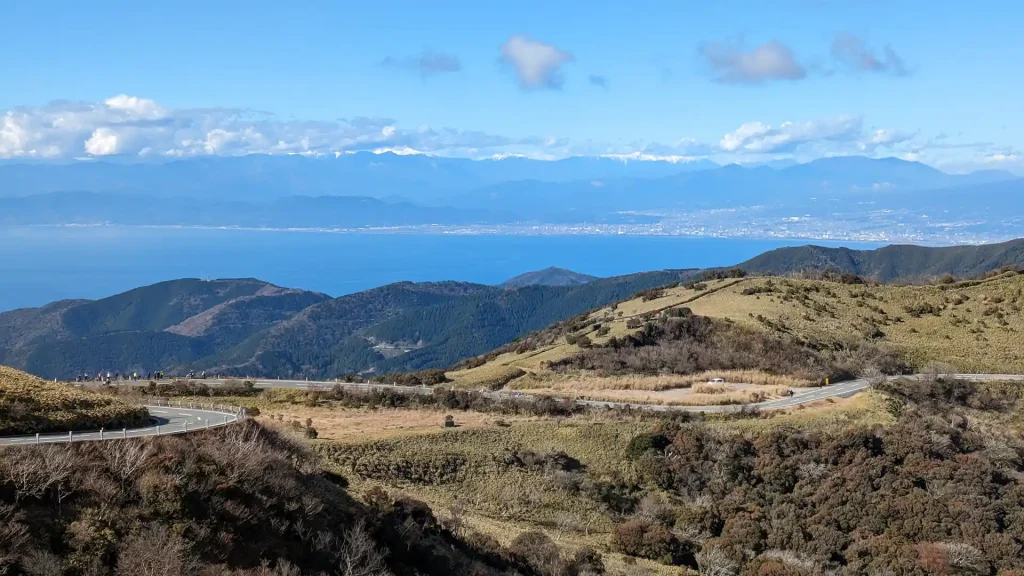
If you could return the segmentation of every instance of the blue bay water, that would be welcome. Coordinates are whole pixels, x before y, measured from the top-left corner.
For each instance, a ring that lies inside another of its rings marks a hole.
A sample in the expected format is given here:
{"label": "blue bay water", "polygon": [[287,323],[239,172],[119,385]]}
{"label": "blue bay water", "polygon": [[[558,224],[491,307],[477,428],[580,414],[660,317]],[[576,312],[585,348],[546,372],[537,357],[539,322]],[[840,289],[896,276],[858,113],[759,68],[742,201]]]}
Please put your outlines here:
{"label": "blue bay water", "polygon": [[[30,227],[0,227],[0,311],[39,305],[66,298],[100,298],[143,285],[184,277],[216,278],[254,277],[282,286],[301,288],[338,296],[398,281],[458,280],[494,285],[520,273],[556,265],[601,277],[668,268],[688,268],[733,265],[770,249],[809,243],[801,241],[666,237],[662,236],[540,236],[369,234],[343,234],[315,232],[104,227],[76,228]],[[875,247],[869,244],[844,244],[856,248]]]}

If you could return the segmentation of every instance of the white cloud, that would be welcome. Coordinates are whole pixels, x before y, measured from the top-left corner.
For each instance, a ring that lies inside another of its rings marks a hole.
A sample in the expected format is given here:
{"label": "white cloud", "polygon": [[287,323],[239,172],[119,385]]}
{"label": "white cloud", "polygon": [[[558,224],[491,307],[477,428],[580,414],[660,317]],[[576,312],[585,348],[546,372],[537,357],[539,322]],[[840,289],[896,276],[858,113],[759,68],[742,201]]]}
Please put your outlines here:
{"label": "white cloud", "polygon": [[748,50],[740,43],[716,42],[702,44],[698,50],[712,71],[713,79],[718,82],[756,84],[771,80],[799,80],[807,76],[807,69],[798,61],[790,48],[778,41],[771,41]]}
{"label": "white cloud", "polygon": [[718,145],[721,150],[726,152],[763,154],[795,152],[801,146],[818,143],[854,142],[863,137],[862,120],[858,117],[842,116],[831,120],[803,122],[785,122],[776,127],[759,122],[745,123],[735,130],[723,136]]}
{"label": "white cloud", "polygon": [[1016,153],[995,153],[984,158],[984,162],[996,164],[1011,163],[1015,163],[1021,160],[1021,156]]}
{"label": "white cloud", "polygon": [[522,88],[526,90],[545,89],[560,89],[564,81],[562,66],[574,60],[574,56],[569,52],[561,50],[552,45],[537,41],[522,35],[512,35],[500,48],[502,62],[512,67]]}
{"label": "white cloud", "polygon": [[85,152],[90,155],[95,156],[105,156],[118,154],[120,151],[118,143],[118,136],[113,129],[106,127],[98,127],[84,143]]}
{"label": "white cloud", "polygon": [[538,159],[556,159],[574,156],[606,157],[626,161],[663,161],[684,163],[707,157],[721,163],[750,162],[795,158],[802,161],[830,155],[897,155],[950,166],[996,167],[1019,171],[1023,163],[1019,152],[984,142],[960,142],[950,139],[930,139],[896,129],[864,126],[860,117],[851,116],[775,124],[759,121],[744,123],[713,141],[684,138],[666,142],[634,141],[596,141],[547,136],[508,137],[479,131],[424,127],[403,128],[390,118],[357,118],[327,122],[281,119],[273,115],[237,109],[174,109],[145,98],[119,95],[98,103],[59,101],[42,106],[0,110],[0,159],[64,159],[118,155],[154,158],[177,158],[263,154],[337,156],[356,151],[369,151],[474,158],[528,157]]}
{"label": "white cloud", "polygon": [[105,100],[104,104],[109,108],[113,110],[123,111],[137,118],[160,119],[166,115],[166,110],[154,101],[149,99],[135,97],[122,94]]}
{"label": "white cloud", "polygon": [[539,146],[544,142],[537,138],[509,138],[480,132],[430,128],[402,129],[386,118],[356,118],[331,122],[282,120],[272,115],[233,109],[173,109],[165,107],[153,100],[119,94],[100,103],[60,101],[37,107],[22,107],[0,112],[0,159],[21,158],[66,158],[119,155],[186,157],[209,155],[233,156],[257,153],[323,155],[353,150],[413,150],[450,155],[474,156],[485,150],[492,152],[511,146]]}

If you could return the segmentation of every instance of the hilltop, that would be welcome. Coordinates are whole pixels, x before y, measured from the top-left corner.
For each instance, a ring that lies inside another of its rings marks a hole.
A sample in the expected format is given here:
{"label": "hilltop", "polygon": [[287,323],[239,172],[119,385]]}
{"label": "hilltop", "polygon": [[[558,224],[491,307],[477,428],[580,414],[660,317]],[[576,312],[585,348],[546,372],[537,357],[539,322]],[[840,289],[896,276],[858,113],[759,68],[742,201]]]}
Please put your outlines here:
{"label": "hilltop", "polygon": [[922,369],[932,362],[942,362],[961,372],[1018,373],[1024,370],[1016,342],[1024,328],[1024,275],[1009,271],[983,280],[957,281],[921,286],[872,285],[848,276],[830,276],[826,279],[754,277],[717,279],[651,291],[552,326],[484,356],[465,362],[449,374],[459,385],[497,384],[512,387],[613,394],[627,399],[639,395],[686,401],[671,394],[646,394],[691,386],[716,375],[731,376],[732,382],[794,386],[820,385],[826,379],[849,378],[871,368],[890,373]]}
{"label": "hilltop", "polygon": [[53,383],[5,366],[0,366],[0,435],[8,435],[75,430],[90,430],[102,428],[117,429],[142,425],[149,421],[148,413],[143,407],[126,404],[114,398],[85,391],[63,384]]}
{"label": "hilltop", "polygon": [[597,279],[597,277],[572,271],[567,269],[555,267],[550,267],[544,269],[521,274],[503,282],[501,286],[507,288],[515,288],[534,285],[547,286],[569,286],[586,284]]}
{"label": "hilltop", "polygon": [[882,282],[926,280],[934,279],[947,274],[962,278],[977,277],[988,271],[1008,266],[1024,266],[1024,238],[1001,243],[970,246],[957,246],[936,248],[910,245],[892,245],[872,250],[860,250],[814,246],[787,247],[769,251],[737,265],[744,270],[756,274],[785,274],[809,270],[835,270],[869,278]]}

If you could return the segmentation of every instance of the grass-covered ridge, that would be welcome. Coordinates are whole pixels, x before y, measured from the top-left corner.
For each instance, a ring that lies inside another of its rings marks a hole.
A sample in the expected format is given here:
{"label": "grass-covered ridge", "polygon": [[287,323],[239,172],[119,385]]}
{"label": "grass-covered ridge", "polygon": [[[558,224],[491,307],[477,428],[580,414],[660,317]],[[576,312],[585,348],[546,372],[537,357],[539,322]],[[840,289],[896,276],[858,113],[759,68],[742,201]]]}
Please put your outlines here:
{"label": "grass-covered ridge", "polygon": [[[1024,329],[1024,275],[1008,272],[981,280],[944,282],[920,286],[877,285],[857,282],[854,278],[811,279],[776,277],[729,278],[695,283],[651,291],[558,324],[484,356],[466,362],[447,374],[459,385],[471,387],[500,381],[517,369],[524,373],[509,381],[508,387],[566,389],[565,380],[587,383],[582,388],[595,389],[595,377],[650,375],[650,383],[634,382],[622,389],[668,389],[665,378],[675,378],[683,388],[692,385],[696,374],[707,377],[732,370],[761,370],[765,376],[747,375],[743,382],[773,384],[771,376],[790,376],[811,381],[823,379],[832,367],[844,364],[854,368],[882,360],[896,360],[907,369],[920,369],[931,362],[942,362],[961,372],[1014,373],[1024,372],[1024,357],[1018,353],[1020,336]],[[757,346],[778,355],[776,360],[759,364],[758,359],[770,359],[764,353],[743,355]],[[678,338],[664,338],[662,333],[674,326],[685,328]],[[868,349],[888,351],[883,359],[867,353]],[[706,319],[710,328],[686,318]],[[615,382],[605,382],[600,387],[615,388]],[[714,351],[702,362],[701,352]]]}
{"label": "grass-covered ridge", "polygon": [[84,391],[69,385],[49,382],[11,368],[0,366],[0,435],[31,434],[29,433],[131,427],[142,425],[148,422],[149,416],[144,407],[127,404],[113,397]]}
{"label": "grass-covered ridge", "polygon": [[654,419],[588,415],[557,421],[512,422],[503,427],[458,429],[401,438],[318,443],[319,453],[357,486],[381,485],[422,499],[502,541],[524,530],[543,530],[562,546],[590,545],[605,554],[607,566],[626,566],[626,557],[640,558],[636,569],[609,570],[609,574],[694,573],[657,569],[657,564],[688,567],[703,574],[936,574],[1015,574],[1024,567],[1024,511],[1021,507],[1024,445],[1020,437],[1022,407],[1020,386],[1012,383],[973,384],[940,377],[925,381],[898,381],[856,397],[792,410],[739,417],[689,417]]}

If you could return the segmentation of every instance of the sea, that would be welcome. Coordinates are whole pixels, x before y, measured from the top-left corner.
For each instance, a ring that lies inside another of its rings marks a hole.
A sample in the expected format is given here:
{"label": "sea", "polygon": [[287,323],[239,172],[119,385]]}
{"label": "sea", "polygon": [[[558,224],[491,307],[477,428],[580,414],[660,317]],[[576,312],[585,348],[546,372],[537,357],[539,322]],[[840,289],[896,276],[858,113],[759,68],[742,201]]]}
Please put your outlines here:
{"label": "sea", "polygon": [[[602,277],[669,268],[697,268],[732,265],[774,248],[805,244],[840,245],[821,241],[770,239],[763,240],[661,236],[574,235],[551,236],[468,234],[349,233],[298,231],[95,226],[89,227],[52,227],[0,226],[0,311],[39,306],[61,299],[100,298],[159,281],[189,277],[208,279],[254,277],[282,286],[301,288],[339,296],[398,281],[429,281],[452,280],[497,284],[524,272],[555,266]],[[876,243],[843,243],[852,248],[874,248]]]}

